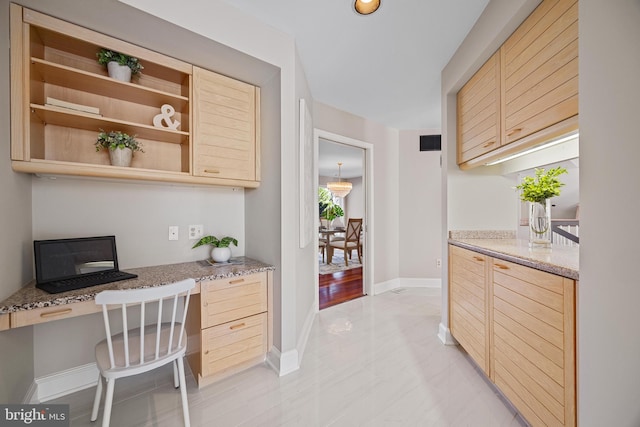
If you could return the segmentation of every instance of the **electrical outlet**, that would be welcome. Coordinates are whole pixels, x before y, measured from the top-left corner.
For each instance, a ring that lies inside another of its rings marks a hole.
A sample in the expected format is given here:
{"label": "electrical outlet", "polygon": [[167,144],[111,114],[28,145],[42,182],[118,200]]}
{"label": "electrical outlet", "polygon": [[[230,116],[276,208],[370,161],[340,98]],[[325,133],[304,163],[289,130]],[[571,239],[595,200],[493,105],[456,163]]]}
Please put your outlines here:
{"label": "electrical outlet", "polygon": [[442,260],[440,259],[436,259],[436,266],[437,268],[441,268],[442,266]]}
{"label": "electrical outlet", "polygon": [[178,240],[179,232],[179,227],[177,226],[169,226],[168,239],[171,241],[176,241]]}
{"label": "electrical outlet", "polygon": [[203,235],[203,225],[189,225],[189,240],[195,240],[201,238]]}

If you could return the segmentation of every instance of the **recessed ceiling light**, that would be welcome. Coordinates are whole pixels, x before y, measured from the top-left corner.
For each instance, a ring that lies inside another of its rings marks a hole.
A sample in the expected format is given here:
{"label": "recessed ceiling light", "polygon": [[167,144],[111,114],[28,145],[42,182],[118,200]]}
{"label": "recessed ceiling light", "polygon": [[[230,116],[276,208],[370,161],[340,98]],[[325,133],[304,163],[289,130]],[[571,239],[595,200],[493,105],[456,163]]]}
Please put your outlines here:
{"label": "recessed ceiling light", "polygon": [[381,0],[355,0],[354,7],[356,12],[362,15],[368,15],[374,13],[380,6]]}

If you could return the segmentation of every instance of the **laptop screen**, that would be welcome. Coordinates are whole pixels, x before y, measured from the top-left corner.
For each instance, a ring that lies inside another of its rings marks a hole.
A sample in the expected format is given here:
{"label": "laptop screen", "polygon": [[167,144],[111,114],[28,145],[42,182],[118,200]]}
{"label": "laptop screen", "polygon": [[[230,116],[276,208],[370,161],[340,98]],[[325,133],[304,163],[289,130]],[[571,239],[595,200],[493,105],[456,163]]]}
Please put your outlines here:
{"label": "laptop screen", "polygon": [[40,284],[86,275],[102,271],[117,271],[118,267],[115,243],[115,236],[96,237],[48,240],[34,240],[34,251],[36,275],[36,282]]}

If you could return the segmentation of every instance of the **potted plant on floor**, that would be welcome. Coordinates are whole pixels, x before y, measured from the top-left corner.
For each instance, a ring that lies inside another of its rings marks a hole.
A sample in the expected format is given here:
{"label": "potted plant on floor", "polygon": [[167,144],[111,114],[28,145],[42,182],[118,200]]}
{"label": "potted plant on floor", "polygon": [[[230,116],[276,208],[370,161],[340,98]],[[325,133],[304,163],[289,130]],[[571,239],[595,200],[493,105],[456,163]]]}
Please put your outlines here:
{"label": "potted plant on floor", "polygon": [[201,246],[205,245],[209,245],[213,247],[211,253],[211,257],[213,261],[219,263],[223,263],[228,262],[231,256],[230,243],[237,247],[238,241],[234,238],[229,236],[219,239],[214,236],[203,236],[191,249]]}
{"label": "potted plant on floor", "polygon": [[138,59],[122,53],[103,48],[97,54],[99,64],[107,66],[108,73],[110,77],[121,81],[130,82],[132,75],[139,75],[144,67],[140,63]]}
{"label": "potted plant on floor", "polygon": [[141,143],[135,139],[135,135],[131,136],[120,131],[116,131],[106,132],[101,129],[99,134],[95,143],[96,151],[104,149],[108,150],[110,155],[111,163],[114,166],[129,167],[134,153],[136,151],[144,152]]}
{"label": "potted plant on floor", "polygon": [[522,183],[514,187],[521,191],[521,200],[529,202],[529,244],[532,248],[536,246],[543,247],[551,247],[551,207],[550,198],[560,195],[560,188],[565,184],[558,180],[558,176],[568,172],[565,168],[559,166],[546,171],[542,168],[535,168],[535,177],[528,176],[523,178]]}

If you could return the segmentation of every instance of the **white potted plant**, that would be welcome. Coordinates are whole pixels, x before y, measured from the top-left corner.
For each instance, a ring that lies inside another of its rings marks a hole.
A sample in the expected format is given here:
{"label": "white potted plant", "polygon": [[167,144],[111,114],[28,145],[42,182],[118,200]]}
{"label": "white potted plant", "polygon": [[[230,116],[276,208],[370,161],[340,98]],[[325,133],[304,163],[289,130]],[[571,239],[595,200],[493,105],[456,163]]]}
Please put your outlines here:
{"label": "white potted plant", "polygon": [[121,81],[130,82],[132,75],[139,75],[144,67],[142,65],[137,58],[115,51],[106,49],[102,49],[97,54],[99,64],[107,66],[108,73],[110,77]]}
{"label": "white potted plant", "polygon": [[521,184],[514,188],[521,190],[521,200],[529,202],[529,244],[532,248],[536,246],[543,247],[551,247],[551,207],[550,198],[560,195],[560,188],[565,184],[558,180],[558,176],[568,172],[564,167],[556,167],[545,172],[545,169],[535,169],[535,177],[524,177]]}
{"label": "white potted plant", "polygon": [[144,152],[141,143],[135,139],[135,135],[131,136],[120,131],[116,131],[106,132],[101,129],[101,131],[98,135],[97,140],[95,143],[96,151],[99,151],[105,149],[109,151],[110,159],[113,166],[129,167],[134,153],[136,151]]}
{"label": "white potted plant", "polygon": [[211,257],[213,261],[219,263],[223,263],[228,262],[231,256],[230,243],[237,247],[238,241],[234,238],[229,236],[219,239],[214,236],[203,236],[191,249],[201,246],[206,245],[212,246]]}

